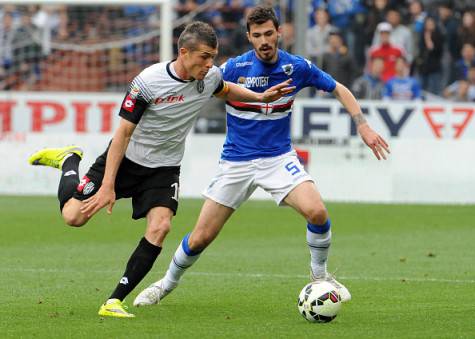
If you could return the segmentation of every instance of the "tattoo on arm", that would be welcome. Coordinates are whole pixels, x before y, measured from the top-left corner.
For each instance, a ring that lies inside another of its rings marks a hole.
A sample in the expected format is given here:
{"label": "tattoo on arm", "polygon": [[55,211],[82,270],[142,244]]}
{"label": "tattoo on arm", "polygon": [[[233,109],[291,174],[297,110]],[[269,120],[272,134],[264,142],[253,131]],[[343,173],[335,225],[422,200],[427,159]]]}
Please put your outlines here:
{"label": "tattoo on arm", "polygon": [[361,113],[359,113],[355,115],[352,118],[354,122],[357,127],[367,122],[363,114]]}

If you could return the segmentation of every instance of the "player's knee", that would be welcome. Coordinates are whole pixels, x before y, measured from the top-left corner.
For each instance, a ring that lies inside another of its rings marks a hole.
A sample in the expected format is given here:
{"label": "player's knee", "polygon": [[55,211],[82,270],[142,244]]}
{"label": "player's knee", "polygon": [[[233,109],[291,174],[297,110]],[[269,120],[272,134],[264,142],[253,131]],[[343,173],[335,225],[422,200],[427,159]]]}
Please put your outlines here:
{"label": "player's knee", "polygon": [[157,222],[151,224],[149,228],[149,232],[156,236],[161,238],[165,236],[170,232],[171,228],[171,222],[167,218],[163,218]]}
{"label": "player's knee", "polygon": [[307,220],[311,223],[316,225],[320,225],[324,224],[327,220],[328,218],[328,214],[326,209],[323,205],[313,209],[307,212]]}
{"label": "player's knee", "polygon": [[65,212],[63,210],[63,218],[66,224],[73,227],[78,227],[82,226],[87,223],[87,218],[84,217],[75,213],[71,213]]}

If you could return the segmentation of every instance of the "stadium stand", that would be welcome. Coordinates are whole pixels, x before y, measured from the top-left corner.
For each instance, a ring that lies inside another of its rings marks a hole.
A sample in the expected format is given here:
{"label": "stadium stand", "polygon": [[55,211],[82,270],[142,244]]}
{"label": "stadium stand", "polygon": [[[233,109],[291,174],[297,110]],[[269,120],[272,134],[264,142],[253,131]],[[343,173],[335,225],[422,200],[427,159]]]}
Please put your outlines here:
{"label": "stadium stand", "polygon": [[[145,66],[159,61],[159,6],[137,6],[9,5],[0,5],[0,91],[73,91],[80,92],[123,91],[132,77]],[[467,73],[460,72],[460,67],[467,67],[473,60],[467,60],[465,50],[475,48],[475,6],[472,1],[450,1],[408,0],[404,1],[378,0],[331,1],[311,0],[309,35],[319,32],[316,12],[325,12],[329,27],[337,27],[349,57],[353,60],[354,73],[348,81],[352,82],[370,69],[370,46],[377,44],[378,35],[376,29],[382,22],[392,23],[391,42],[396,45],[404,36],[405,46],[398,45],[404,52],[410,67],[410,75],[419,80],[428,95],[441,95],[442,89],[457,80],[463,80]],[[293,46],[293,14],[297,1],[222,0],[218,1],[192,0],[175,1],[174,42],[184,25],[191,20],[201,20],[211,23],[218,33],[221,49],[217,64],[247,49],[245,20],[246,10],[257,4],[267,4],[274,7],[285,27],[282,48],[291,50]],[[312,46],[329,46],[323,40],[316,44],[308,44],[306,55],[324,70],[328,63],[321,59],[327,51],[315,51]],[[441,86],[433,86],[433,78],[440,79]],[[342,7],[343,2],[352,4]]]}

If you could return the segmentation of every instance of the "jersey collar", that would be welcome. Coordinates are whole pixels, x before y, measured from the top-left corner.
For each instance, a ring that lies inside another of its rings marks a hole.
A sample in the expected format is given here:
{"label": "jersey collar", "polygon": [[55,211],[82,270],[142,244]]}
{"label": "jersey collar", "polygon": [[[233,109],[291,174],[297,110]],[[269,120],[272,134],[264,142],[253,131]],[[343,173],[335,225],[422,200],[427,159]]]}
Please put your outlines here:
{"label": "jersey collar", "polygon": [[185,80],[181,79],[172,72],[171,68],[171,64],[175,61],[177,60],[175,59],[174,59],[167,63],[166,68],[168,75],[173,79],[179,82],[186,83],[188,83],[194,81],[194,79],[192,80]]}

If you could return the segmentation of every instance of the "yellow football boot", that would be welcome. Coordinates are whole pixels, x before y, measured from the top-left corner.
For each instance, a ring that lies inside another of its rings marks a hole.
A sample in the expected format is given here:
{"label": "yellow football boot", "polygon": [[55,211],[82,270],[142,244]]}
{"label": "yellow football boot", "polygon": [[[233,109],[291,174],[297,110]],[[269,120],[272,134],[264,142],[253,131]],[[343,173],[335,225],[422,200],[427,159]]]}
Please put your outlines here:
{"label": "yellow football boot", "polygon": [[46,148],[36,152],[27,160],[32,165],[39,165],[53,167],[61,170],[62,166],[64,162],[70,155],[75,154],[79,156],[82,160],[83,155],[83,151],[80,147],[76,146],[68,146],[61,148]]}
{"label": "yellow football boot", "polygon": [[100,308],[98,314],[101,316],[115,317],[122,318],[131,318],[135,317],[135,315],[131,313],[127,312],[127,306],[124,305],[123,302],[118,299],[108,299]]}

